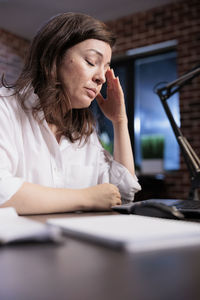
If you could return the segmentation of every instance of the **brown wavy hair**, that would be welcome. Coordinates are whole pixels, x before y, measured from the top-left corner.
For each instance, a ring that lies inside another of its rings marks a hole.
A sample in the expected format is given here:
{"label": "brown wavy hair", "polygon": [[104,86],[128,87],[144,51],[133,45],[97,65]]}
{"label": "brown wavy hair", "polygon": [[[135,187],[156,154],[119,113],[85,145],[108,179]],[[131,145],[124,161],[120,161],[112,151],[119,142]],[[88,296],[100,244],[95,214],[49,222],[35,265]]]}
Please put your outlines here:
{"label": "brown wavy hair", "polygon": [[87,39],[95,39],[104,41],[113,47],[115,42],[115,38],[113,34],[104,23],[87,15],[79,13],[63,13],[52,18],[45,24],[41,28],[33,39],[26,57],[24,67],[17,81],[11,86],[14,90],[14,94],[16,95],[24,110],[26,109],[26,98],[33,92],[38,95],[39,100],[37,104],[32,108],[34,116],[39,111],[43,110],[46,121],[57,126],[57,134],[64,135],[72,142],[83,138],[87,139],[94,129],[95,123],[91,110],[89,108],[77,109],[71,109],[70,99],[66,99],[60,82],[58,78],[58,69],[64,55],[69,48]]}

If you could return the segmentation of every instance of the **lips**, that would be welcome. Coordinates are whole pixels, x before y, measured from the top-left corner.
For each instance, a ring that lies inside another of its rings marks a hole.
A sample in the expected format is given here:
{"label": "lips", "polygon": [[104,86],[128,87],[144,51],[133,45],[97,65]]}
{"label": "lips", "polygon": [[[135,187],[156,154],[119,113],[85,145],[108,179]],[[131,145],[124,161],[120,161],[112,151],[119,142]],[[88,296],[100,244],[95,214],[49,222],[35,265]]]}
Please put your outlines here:
{"label": "lips", "polygon": [[94,88],[86,88],[88,96],[91,98],[95,98],[97,93],[97,90]]}

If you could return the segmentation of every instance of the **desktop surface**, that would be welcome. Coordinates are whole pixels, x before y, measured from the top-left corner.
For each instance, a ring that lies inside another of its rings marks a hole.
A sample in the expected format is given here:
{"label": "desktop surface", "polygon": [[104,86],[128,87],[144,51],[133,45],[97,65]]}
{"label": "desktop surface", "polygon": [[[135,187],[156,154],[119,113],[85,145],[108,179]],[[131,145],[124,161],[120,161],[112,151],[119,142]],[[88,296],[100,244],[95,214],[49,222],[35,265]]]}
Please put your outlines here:
{"label": "desktop surface", "polygon": [[[163,300],[167,299],[182,300],[190,299],[195,300],[200,299],[200,247],[194,247],[183,249],[165,250],[140,254],[131,254],[123,251],[115,250],[70,237],[66,237],[63,244],[54,244],[50,243],[42,244],[35,244],[31,243],[8,246],[4,246],[0,248],[0,300],[25,300],[29,299],[46,300],[65,300],[88,300],[92,299],[99,300],[119,300],[117,299],[132,300]],[[97,215],[96,213],[90,214],[63,214],[32,216],[30,218],[44,222],[50,217],[67,217]]]}

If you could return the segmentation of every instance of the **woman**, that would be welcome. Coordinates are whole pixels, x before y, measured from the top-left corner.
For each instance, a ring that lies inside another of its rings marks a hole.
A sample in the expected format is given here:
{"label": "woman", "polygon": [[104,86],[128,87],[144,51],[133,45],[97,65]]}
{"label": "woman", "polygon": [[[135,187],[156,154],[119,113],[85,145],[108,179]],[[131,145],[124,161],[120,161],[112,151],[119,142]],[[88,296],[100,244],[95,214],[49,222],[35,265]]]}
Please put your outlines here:
{"label": "woman", "polygon": [[[111,54],[115,39],[112,34],[104,24],[87,15],[74,13],[64,13],[53,18],[41,28],[33,40],[22,72],[15,84],[9,87],[5,85],[0,91],[0,199],[1,207],[13,206],[19,214],[33,214],[78,211],[77,210],[87,211],[110,210],[113,205],[121,204],[121,199],[133,200],[135,194],[140,188],[135,175],[133,158],[128,131],[126,114],[123,93],[118,79],[110,68]],[[89,106],[95,98],[106,117],[112,121],[114,132],[114,159],[103,149],[96,134],[94,121]],[[107,99],[103,98],[100,93],[102,85],[107,80]]]}

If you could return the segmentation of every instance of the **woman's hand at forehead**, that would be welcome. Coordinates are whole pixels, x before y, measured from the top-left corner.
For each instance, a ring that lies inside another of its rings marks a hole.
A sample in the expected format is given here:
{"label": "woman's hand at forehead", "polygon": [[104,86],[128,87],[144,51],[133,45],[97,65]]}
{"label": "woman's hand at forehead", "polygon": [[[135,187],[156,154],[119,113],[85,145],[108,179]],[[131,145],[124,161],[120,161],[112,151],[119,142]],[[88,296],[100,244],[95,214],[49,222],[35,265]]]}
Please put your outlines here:
{"label": "woman's hand at forehead", "polygon": [[105,100],[102,95],[101,96],[100,92],[96,98],[98,104],[100,108],[104,114],[113,124],[122,122],[127,121],[127,120],[124,97],[123,91],[118,77],[115,77],[114,72],[112,69],[108,69],[106,73],[107,87],[107,92],[106,90],[107,95]]}

